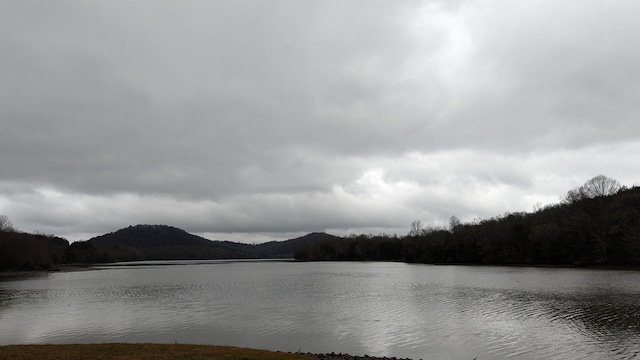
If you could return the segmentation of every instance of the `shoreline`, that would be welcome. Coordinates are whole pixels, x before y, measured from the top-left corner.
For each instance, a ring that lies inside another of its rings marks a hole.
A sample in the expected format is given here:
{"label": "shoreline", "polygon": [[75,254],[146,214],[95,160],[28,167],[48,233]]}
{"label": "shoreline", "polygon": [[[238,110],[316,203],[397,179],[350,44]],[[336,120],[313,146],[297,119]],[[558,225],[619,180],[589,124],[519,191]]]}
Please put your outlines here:
{"label": "shoreline", "polygon": [[98,344],[44,344],[22,345],[0,345],[0,360],[11,359],[55,359],[76,360],[92,358],[108,359],[145,360],[149,359],[158,360],[179,359],[202,360],[298,360],[413,360],[408,358],[380,357],[365,355],[360,356],[343,353],[317,353],[285,352],[229,346],[211,345],[177,344],[129,343],[100,343]]}
{"label": "shoreline", "polygon": [[45,269],[23,270],[6,270],[0,271],[0,279],[7,278],[27,276],[42,274],[54,273],[63,272],[73,272],[82,271],[99,270],[94,268],[95,264],[63,264],[51,269]]}

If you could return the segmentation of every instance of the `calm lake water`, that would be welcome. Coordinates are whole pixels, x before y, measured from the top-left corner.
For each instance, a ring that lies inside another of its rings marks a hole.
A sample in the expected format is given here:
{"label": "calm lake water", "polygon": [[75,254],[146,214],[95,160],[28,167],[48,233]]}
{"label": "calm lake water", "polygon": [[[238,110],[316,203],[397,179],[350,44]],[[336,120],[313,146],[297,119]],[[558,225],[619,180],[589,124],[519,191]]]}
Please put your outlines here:
{"label": "calm lake water", "polygon": [[205,262],[132,263],[89,271],[43,274],[30,277],[4,279],[0,280],[0,344],[126,342],[192,343],[241,346],[286,351],[335,352],[430,359],[615,359],[640,358],[640,272],[628,271],[530,268],[413,265],[400,263],[327,262],[307,263],[268,261],[211,261]]}

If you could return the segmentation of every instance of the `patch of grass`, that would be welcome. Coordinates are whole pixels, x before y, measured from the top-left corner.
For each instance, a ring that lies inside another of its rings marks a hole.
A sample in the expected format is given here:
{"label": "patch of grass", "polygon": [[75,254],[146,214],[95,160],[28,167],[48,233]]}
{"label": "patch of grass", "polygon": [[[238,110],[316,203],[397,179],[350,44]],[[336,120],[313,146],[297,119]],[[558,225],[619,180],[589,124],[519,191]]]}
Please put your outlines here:
{"label": "patch of grass", "polygon": [[115,343],[111,344],[83,344],[61,345],[14,345],[0,346],[0,360],[83,360],[87,359],[104,360],[209,360],[309,360],[314,358],[305,355],[235,347],[179,344],[132,344]]}

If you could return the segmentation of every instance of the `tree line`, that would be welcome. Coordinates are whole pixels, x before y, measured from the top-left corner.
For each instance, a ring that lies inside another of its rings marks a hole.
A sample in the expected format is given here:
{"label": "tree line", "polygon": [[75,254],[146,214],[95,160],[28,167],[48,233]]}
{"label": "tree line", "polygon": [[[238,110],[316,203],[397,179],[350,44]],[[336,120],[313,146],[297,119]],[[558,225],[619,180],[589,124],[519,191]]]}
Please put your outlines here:
{"label": "tree line", "polygon": [[86,242],[76,242],[69,244],[68,240],[53,235],[31,234],[17,231],[13,229],[8,230],[0,228],[0,271],[7,270],[49,270],[58,269],[60,265],[69,264],[85,264],[105,262],[109,261],[107,254],[99,251],[92,245]]}
{"label": "tree line", "polygon": [[640,187],[626,188],[613,179],[600,175],[591,179],[581,186],[568,192],[559,203],[537,208],[531,213],[520,212],[507,214],[469,223],[461,223],[454,215],[450,220],[448,228],[425,228],[420,221],[414,221],[407,236],[373,235],[355,235],[345,238],[309,244],[299,249],[295,256],[297,260],[365,260],[398,261],[421,263],[480,264],[525,264],[576,265],[580,266],[605,264],[612,265],[640,265]]}

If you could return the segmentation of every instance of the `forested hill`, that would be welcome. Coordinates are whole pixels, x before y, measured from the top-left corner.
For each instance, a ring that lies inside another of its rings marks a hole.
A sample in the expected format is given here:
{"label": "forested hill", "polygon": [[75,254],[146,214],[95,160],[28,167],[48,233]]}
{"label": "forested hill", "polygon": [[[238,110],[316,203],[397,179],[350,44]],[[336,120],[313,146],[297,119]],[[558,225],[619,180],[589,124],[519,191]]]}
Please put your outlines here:
{"label": "forested hill", "polygon": [[212,241],[171,226],[161,225],[135,225],[85,241],[80,241],[69,244],[68,240],[51,235],[31,234],[20,232],[12,228],[0,228],[0,270],[10,270],[55,269],[64,264],[77,263],[88,264],[118,261],[147,260],[229,259],[254,258],[292,258],[301,245],[316,241],[336,239],[336,237],[325,233],[312,233],[301,237],[283,241],[274,241],[256,245],[222,241]]}
{"label": "forested hill", "polygon": [[273,241],[252,246],[259,258],[294,258],[296,252],[305,246],[318,242],[327,241],[331,242],[342,239],[336,236],[322,232],[314,232],[304,236],[284,241]]}
{"label": "forested hill", "polygon": [[121,229],[117,231],[89,239],[87,243],[94,246],[99,253],[106,253],[108,259],[122,261],[136,260],[185,259],[217,259],[240,258],[256,258],[255,254],[248,245],[217,241],[213,241],[191,234],[181,229],[165,225],[136,225]]}
{"label": "forested hill", "polygon": [[189,233],[181,229],[175,227],[164,225],[138,225],[125,228],[90,239],[89,241],[96,246],[119,245],[137,248],[141,248],[161,246],[203,246],[208,247],[213,245],[212,241]]}
{"label": "forested hill", "polygon": [[183,259],[218,259],[241,258],[292,258],[300,246],[310,242],[337,238],[334,236],[323,233],[312,233],[299,238],[282,241],[274,241],[255,245],[225,241],[212,241],[189,233],[177,228],[165,225],[136,225],[90,239],[86,242],[95,247],[98,252],[106,254],[108,258],[121,261],[132,260]]}
{"label": "forested hill", "polygon": [[297,260],[376,260],[430,263],[508,264],[601,265],[640,265],[640,188],[607,187],[611,179],[598,176],[581,187],[568,192],[562,202],[539,209],[531,213],[510,213],[485,220],[464,224],[452,217],[449,228],[421,228],[420,223],[414,224],[409,235],[401,237],[384,235],[374,236],[363,235],[312,243],[302,248],[295,256]]}

